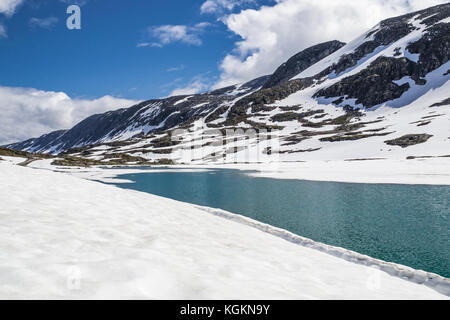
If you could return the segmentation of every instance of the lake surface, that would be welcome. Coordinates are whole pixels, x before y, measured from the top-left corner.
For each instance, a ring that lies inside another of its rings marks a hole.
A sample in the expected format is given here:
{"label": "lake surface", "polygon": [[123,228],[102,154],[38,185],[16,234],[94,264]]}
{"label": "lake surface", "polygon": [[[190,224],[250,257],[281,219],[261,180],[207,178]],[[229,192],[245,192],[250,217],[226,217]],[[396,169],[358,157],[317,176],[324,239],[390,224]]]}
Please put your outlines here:
{"label": "lake surface", "polygon": [[133,183],[117,184],[120,188],[132,189],[203,206],[218,208],[249,217],[325,244],[342,247],[383,260],[403,264],[414,268],[436,273],[450,278],[450,186],[401,185],[383,184],[362,184],[255,178],[234,170],[214,170],[209,172],[166,172],[144,173],[120,175],[119,178],[135,181]]}

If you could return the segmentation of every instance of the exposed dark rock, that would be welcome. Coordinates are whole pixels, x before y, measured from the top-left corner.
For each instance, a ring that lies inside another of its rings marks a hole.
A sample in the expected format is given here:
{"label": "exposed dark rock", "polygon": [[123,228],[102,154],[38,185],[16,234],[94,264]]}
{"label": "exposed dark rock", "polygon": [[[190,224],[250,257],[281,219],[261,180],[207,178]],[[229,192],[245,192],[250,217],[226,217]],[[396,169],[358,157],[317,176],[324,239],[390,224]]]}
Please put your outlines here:
{"label": "exposed dark rock", "polygon": [[144,153],[150,152],[156,154],[171,154],[173,151],[173,149],[169,148],[167,149],[156,149],[148,150],[140,151]]}
{"label": "exposed dark rock", "polygon": [[315,110],[299,113],[291,112],[281,113],[271,117],[271,121],[276,122],[283,122],[295,120],[301,122],[305,121],[304,118],[312,116],[317,114],[321,114],[325,112],[323,109],[319,109],[321,110]]}
{"label": "exposed dark rock", "polygon": [[270,131],[277,130],[281,130],[285,127],[275,125],[271,125],[257,122],[249,120],[245,120],[244,122],[252,127],[251,128],[251,129],[258,130],[265,130]]}
{"label": "exposed dark rock", "polygon": [[412,74],[413,78],[423,77],[432,71],[438,68],[450,60],[450,23],[440,23],[428,28],[426,33],[418,40],[408,45],[407,50],[412,53],[420,55],[417,67],[414,74]]}
{"label": "exposed dark rock", "polygon": [[317,151],[323,149],[319,147],[320,148],[312,148],[300,150],[295,150],[281,151],[278,153],[282,154],[286,153],[290,154],[297,153],[308,153]]}
{"label": "exposed dark rock", "polygon": [[325,117],[326,116],[328,115],[325,113],[323,113],[321,114],[316,115],[312,118],[316,119],[320,119]]}
{"label": "exposed dark rock", "polygon": [[415,13],[411,13],[406,16],[413,17],[417,14],[419,19],[424,19],[423,22],[425,25],[430,26],[450,16],[450,6],[447,2],[447,4],[440,5],[428,8]]}
{"label": "exposed dark rock", "polygon": [[334,103],[332,104],[339,105],[344,102],[345,98],[346,97],[341,97],[331,102]]}
{"label": "exposed dark rock", "polygon": [[422,120],[426,119],[430,119],[438,117],[445,116],[445,114],[435,114],[433,115],[424,116],[421,118]]}
{"label": "exposed dark rock", "polygon": [[[104,165],[108,164],[105,162],[77,157],[67,156],[62,159],[58,159],[54,160],[51,164],[55,166],[79,167],[89,167],[99,165]],[[111,161],[110,164],[119,164],[114,161]]]}
{"label": "exposed dark rock", "polygon": [[346,44],[335,40],[316,45],[308,48],[298,53],[292,57],[286,62],[279,67],[263,86],[264,89],[270,88],[281,84],[288,81],[295,76],[311,66],[344,46]]}
{"label": "exposed dark rock", "polygon": [[[426,25],[430,26],[439,21],[450,16],[450,4],[444,4],[416,12],[411,13],[401,16],[387,19],[381,22],[379,28],[370,32],[366,35],[366,39],[373,37],[372,41],[367,41],[362,44],[351,53],[343,56],[338,63],[334,64],[330,67],[315,76],[315,78],[321,78],[333,72],[339,74],[346,70],[355,66],[359,60],[372,53],[379,47],[388,45],[402,38],[415,28],[408,22],[417,15],[419,19],[429,18],[423,21]],[[441,37],[447,38],[449,24],[438,24],[430,29],[431,39],[423,41],[424,44],[429,43],[433,43],[432,48],[429,48],[428,51],[436,52],[448,47],[448,43],[439,44],[434,40]],[[413,50],[419,50],[418,47],[422,47],[423,53],[428,50],[420,45],[421,39],[417,45],[412,44],[407,48],[413,53],[421,53]],[[424,71],[431,68],[433,64],[436,65],[436,62],[424,67]],[[442,60],[443,56],[438,55],[436,60]],[[436,35],[436,31],[439,31],[439,35]]]}
{"label": "exposed dark rock", "polygon": [[319,140],[323,142],[331,142],[346,141],[350,141],[363,139],[372,137],[385,136],[392,133],[392,132],[383,133],[365,134],[354,134],[350,132],[348,134],[338,135],[333,136],[329,137],[325,137],[320,139]]}
{"label": "exposed dark rock", "polygon": [[176,163],[173,160],[164,158],[163,159],[159,159],[149,163],[152,165],[173,165]]}
{"label": "exposed dark rock", "polygon": [[165,135],[165,136],[155,139],[151,141],[151,145],[155,148],[159,148],[175,146],[182,142],[179,141],[173,140],[171,135]]}
{"label": "exposed dark rock", "polygon": [[[432,20],[436,22],[436,18],[431,18],[426,21],[430,24],[422,38],[409,44],[406,49],[411,53],[419,55],[418,64],[405,58],[380,57],[376,60],[366,69],[355,75],[346,78],[330,87],[317,92],[315,97],[324,97],[328,98],[341,97],[333,103],[337,104],[342,103],[344,97],[357,99],[356,103],[360,103],[366,107],[371,107],[399,97],[411,87],[406,83],[400,86],[392,82],[406,76],[410,76],[418,86],[426,83],[424,77],[430,72],[435,70],[450,60],[450,23],[442,23],[431,25]],[[404,36],[411,31],[412,25],[407,22],[413,16],[407,15],[401,17],[389,19],[382,22],[380,30],[374,36],[374,40],[364,43],[352,53],[341,58],[339,62],[325,71],[322,75],[328,74],[332,71],[339,73],[353,66],[366,55],[373,51],[376,47],[389,44]],[[442,12],[438,12],[439,17],[444,18],[450,15],[450,5],[441,6]],[[437,13],[437,8],[432,8],[419,14],[425,16]]]}
{"label": "exposed dark rock", "polygon": [[433,156],[409,156],[405,158],[408,160],[421,159],[423,159],[436,158]]}
{"label": "exposed dark rock", "polygon": [[397,85],[392,81],[399,80],[405,76],[413,74],[417,64],[405,58],[400,59],[387,57],[380,57],[373,62],[369,67],[354,75],[345,78],[341,81],[327,88],[318,91],[314,96],[327,98],[347,96],[347,98],[357,98],[356,103],[361,104],[367,107],[371,107],[382,103],[391,100],[398,98],[411,87],[409,84]]}
{"label": "exposed dark rock", "polygon": [[385,141],[386,144],[395,146],[399,146],[403,148],[414,145],[423,143],[427,141],[428,139],[432,137],[432,135],[426,134],[409,134],[398,138],[390,140]]}
{"label": "exposed dark rock", "polygon": [[430,106],[430,108],[433,107],[438,107],[443,106],[450,105],[450,98],[448,98],[438,103],[436,103]]}
{"label": "exposed dark rock", "polygon": [[293,106],[284,106],[278,107],[281,109],[279,110],[286,111],[297,111],[301,109],[302,109],[301,105],[297,105]]}
{"label": "exposed dark rock", "polygon": [[287,137],[282,140],[288,142],[282,145],[283,146],[294,145],[299,143],[307,139],[309,139],[309,136],[305,135],[294,135]]}
{"label": "exposed dark rock", "polygon": [[231,108],[227,118],[232,119],[238,117],[247,116],[247,111],[250,107],[252,113],[256,113],[266,108],[265,105],[273,103],[278,100],[281,100],[298,91],[307,88],[313,84],[313,80],[309,78],[303,79],[293,80],[271,88],[267,89],[263,89],[256,92],[248,96],[241,99]]}
{"label": "exposed dark rock", "polygon": [[418,126],[423,126],[427,125],[431,123],[431,121],[418,120],[420,121],[416,121],[409,123],[412,124],[416,124]]}
{"label": "exposed dark rock", "polygon": [[347,159],[343,161],[347,161],[350,162],[357,161],[369,161],[380,160],[384,160],[387,158],[358,158],[354,159]]}
{"label": "exposed dark rock", "polygon": [[407,22],[408,18],[401,18],[395,18],[382,21],[379,29],[372,32],[373,40],[367,41],[363,43],[351,53],[342,56],[339,61],[315,76],[315,78],[321,78],[333,72],[339,74],[355,66],[361,59],[374,52],[379,47],[388,45],[402,38],[412,31],[413,27]]}
{"label": "exposed dark rock", "polygon": [[143,163],[147,161],[145,158],[133,156],[130,155],[125,153],[113,153],[111,154],[107,154],[103,155],[103,160],[112,159],[114,159],[116,163],[123,163],[125,164],[130,162],[134,162]]}

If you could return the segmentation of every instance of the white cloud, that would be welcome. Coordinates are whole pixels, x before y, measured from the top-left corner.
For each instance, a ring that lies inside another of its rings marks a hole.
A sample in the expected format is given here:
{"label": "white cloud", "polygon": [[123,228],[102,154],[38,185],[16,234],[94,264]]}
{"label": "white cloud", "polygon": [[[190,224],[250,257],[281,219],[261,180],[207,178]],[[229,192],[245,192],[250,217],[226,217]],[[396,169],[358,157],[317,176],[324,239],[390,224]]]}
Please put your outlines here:
{"label": "white cloud", "polygon": [[8,16],[12,16],[15,12],[16,8],[24,1],[22,0],[0,0],[0,13],[4,14]]}
{"label": "white cloud", "polygon": [[206,0],[202,5],[200,9],[202,14],[203,13],[209,13],[207,14],[216,13],[220,13],[226,11],[230,11],[234,9],[235,7],[239,7],[245,4],[255,3],[257,1],[253,0]]}
{"label": "white cloud", "polygon": [[167,69],[167,72],[171,72],[180,71],[184,69],[185,67],[182,63],[181,65],[173,67]]}
{"label": "white cloud", "polygon": [[211,80],[207,77],[204,75],[198,75],[192,79],[186,86],[175,88],[169,95],[169,96],[173,96],[186,95],[195,94],[209,90],[211,86]]}
{"label": "white cloud", "polygon": [[137,46],[138,48],[150,46],[151,44],[152,43],[145,42],[141,42],[137,44]]}
{"label": "white cloud", "polygon": [[199,23],[193,26],[179,25],[172,25],[152,26],[147,29],[147,33],[150,37],[155,38],[159,41],[151,43],[147,42],[142,42],[138,44],[138,47],[143,47],[147,46],[160,47],[170,44],[174,42],[179,42],[187,44],[194,45],[198,46],[202,44],[202,40],[200,39],[199,35],[204,32],[205,28],[210,24],[205,22]]}
{"label": "white cloud", "polygon": [[33,137],[37,137],[55,130],[70,128],[78,122],[91,115],[133,105],[138,102],[132,100],[120,99],[110,96],[105,96],[99,99],[92,100],[82,99],[73,99],[63,92],[57,92],[45,91],[27,88],[0,87],[0,145],[25,140]]}
{"label": "white cloud", "polygon": [[38,27],[48,29],[52,28],[59,20],[59,19],[55,17],[41,18],[36,18],[34,17],[30,19],[30,25],[34,27]]}
{"label": "white cloud", "polygon": [[213,87],[217,88],[246,81],[263,75],[272,73],[280,64],[296,53],[312,45],[329,40],[349,41],[366,31],[385,18],[399,15],[447,2],[446,0],[315,0],[277,0],[275,6],[263,6],[257,10],[251,9],[244,10],[237,14],[232,14],[221,19],[230,30],[242,39],[235,44],[235,49],[224,58],[220,64],[221,74],[220,81]]}

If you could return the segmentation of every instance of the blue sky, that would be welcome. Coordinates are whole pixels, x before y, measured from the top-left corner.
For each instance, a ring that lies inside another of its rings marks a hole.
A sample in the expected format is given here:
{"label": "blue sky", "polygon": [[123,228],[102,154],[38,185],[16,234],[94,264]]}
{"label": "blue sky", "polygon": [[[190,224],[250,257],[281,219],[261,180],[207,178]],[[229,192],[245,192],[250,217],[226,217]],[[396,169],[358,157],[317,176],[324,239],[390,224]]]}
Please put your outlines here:
{"label": "blue sky", "polygon": [[[166,96],[176,88],[186,86],[193,81],[198,80],[205,86],[216,81],[219,75],[219,63],[226,54],[231,51],[238,36],[229,31],[223,23],[217,20],[223,12],[201,13],[201,7],[205,0],[168,0],[160,1],[138,0],[89,0],[81,7],[82,21],[81,30],[67,30],[66,25],[66,9],[68,4],[63,1],[35,1],[26,1],[16,9],[16,13],[10,17],[0,17],[0,22],[6,27],[7,37],[0,38],[0,85],[14,87],[29,87],[43,90],[62,91],[73,97],[90,98],[100,97],[106,94],[133,99],[145,99]],[[160,47],[163,30],[160,26],[183,26],[186,31],[187,40],[170,37]],[[255,7],[255,3],[248,3],[246,7]]]}

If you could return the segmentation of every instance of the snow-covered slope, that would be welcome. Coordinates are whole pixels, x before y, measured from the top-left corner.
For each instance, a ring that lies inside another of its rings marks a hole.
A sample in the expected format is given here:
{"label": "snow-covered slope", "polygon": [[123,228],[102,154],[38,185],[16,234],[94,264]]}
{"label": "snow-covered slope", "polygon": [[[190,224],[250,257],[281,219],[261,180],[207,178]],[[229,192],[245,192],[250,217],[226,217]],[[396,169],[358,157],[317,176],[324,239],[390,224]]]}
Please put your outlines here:
{"label": "snow-covered slope", "polygon": [[401,159],[422,157],[449,158],[450,152],[450,3],[383,21],[347,45],[334,41],[308,48],[287,61],[271,76],[266,76],[242,85],[238,85],[203,94],[148,101],[127,109],[91,117],[62,135],[57,134],[53,142],[38,139],[8,146],[20,150],[56,153],[63,151],[74,156],[107,162],[113,159],[124,159],[124,155],[133,157],[131,162],[141,162],[169,159],[176,163],[294,162],[312,160],[363,160],[384,158]]}
{"label": "snow-covered slope", "polygon": [[[0,160],[0,247],[0,298],[5,299],[66,299],[96,298],[245,299],[448,299],[433,289],[448,290],[448,281],[433,275],[390,264],[378,262],[351,252],[324,246],[238,216],[201,208],[167,199],[76,178],[65,174],[20,167]],[[387,273],[409,276],[410,282]],[[351,262],[344,259],[369,263],[372,267]],[[269,232],[280,235],[291,242],[275,236]],[[339,253],[343,258],[332,256]]]}

